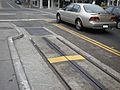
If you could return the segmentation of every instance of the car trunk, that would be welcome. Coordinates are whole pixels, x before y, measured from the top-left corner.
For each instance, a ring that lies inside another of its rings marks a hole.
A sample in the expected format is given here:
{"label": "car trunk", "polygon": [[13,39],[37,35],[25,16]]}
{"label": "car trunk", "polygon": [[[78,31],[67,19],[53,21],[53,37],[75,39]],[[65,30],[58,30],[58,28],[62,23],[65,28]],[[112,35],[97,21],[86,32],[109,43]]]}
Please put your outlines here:
{"label": "car trunk", "polygon": [[97,14],[93,13],[95,14],[90,14],[97,17],[99,17],[101,23],[102,22],[110,22],[112,15],[104,13],[99,13]]}

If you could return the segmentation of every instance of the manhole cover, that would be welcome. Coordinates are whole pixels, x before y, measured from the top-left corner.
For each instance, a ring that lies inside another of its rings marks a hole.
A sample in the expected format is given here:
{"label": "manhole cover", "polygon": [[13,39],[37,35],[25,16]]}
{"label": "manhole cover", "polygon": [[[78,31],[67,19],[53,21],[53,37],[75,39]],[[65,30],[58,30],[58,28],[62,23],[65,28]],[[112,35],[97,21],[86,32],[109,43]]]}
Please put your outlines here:
{"label": "manhole cover", "polygon": [[51,33],[44,28],[39,28],[36,27],[32,28],[25,28],[28,32],[30,35],[36,35],[40,36],[47,35],[51,35],[53,33]]}

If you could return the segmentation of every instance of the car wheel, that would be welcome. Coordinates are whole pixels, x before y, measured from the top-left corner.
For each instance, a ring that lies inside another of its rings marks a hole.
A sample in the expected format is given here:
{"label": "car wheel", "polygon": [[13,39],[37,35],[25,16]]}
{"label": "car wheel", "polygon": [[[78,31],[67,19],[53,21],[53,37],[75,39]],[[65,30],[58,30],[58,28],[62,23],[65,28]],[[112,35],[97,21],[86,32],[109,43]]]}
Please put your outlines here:
{"label": "car wheel", "polygon": [[58,14],[56,15],[57,23],[60,23],[62,21],[61,18],[60,14]]}
{"label": "car wheel", "polygon": [[77,19],[75,23],[75,26],[77,30],[82,30],[83,29],[82,22],[80,19]]}
{"label": "car wheel", "polygon": [[117,28],[120,29],[120,21],[118,21],[117,24]]}

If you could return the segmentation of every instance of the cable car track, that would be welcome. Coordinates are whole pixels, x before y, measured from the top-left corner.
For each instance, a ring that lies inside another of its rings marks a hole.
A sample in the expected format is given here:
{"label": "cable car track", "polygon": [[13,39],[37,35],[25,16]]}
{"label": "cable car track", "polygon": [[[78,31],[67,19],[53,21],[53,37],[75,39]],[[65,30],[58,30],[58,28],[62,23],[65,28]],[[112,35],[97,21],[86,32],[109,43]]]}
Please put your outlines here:
{"label": "cable car track", "polygon": [[[106,70],[99,65],[95,62],[94,62],[87,57],[84,56],[88,61],[97,67],[105,73],[107,74],[118,82],[120,83],[120,79],[116,77]],[[65,42],[59,38],[56,39],[58,40],[67,46],[71,49],[75,51],[77,53],[81,55],[83,53],[80,53],[80,52],[76,50]]]}
{"label": "cable car track", "polygon": [[[43,37],[43,38],[51,48],[62,56],[64,56],[68,61],[68,62],[73,69],[77,72],[86,80],[90,83],[90,85],[94,87],[95,89],[96,90],[108,90],[104,87],[106,86],[104,86],[97,80],[93,77],[86,71],[80,66],[75,62],[70,60],[67,58],[65,53],[56,45],[47,38]],[[63,84],[67,89],[68,90],[73,90],[71,88],[60,74],[55,68],[49,61],[47,57],[45,55],[39,48],[32,39],[31,41],[32,43],[38,51],[41,56],[43,57],[46,62],[55,73],[55,75],[56,73],[59,78],[61,82],[61,79]]]}

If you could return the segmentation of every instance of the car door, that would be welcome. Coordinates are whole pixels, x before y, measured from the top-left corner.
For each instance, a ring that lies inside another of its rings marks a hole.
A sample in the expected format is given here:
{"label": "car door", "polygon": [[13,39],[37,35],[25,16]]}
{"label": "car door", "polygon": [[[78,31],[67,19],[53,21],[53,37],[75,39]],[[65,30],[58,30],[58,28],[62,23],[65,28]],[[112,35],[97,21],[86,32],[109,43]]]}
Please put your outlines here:
{"label": "car door", "polygon": [[61,13],[61,17],[63,21],[70,22],[70,17],[69,17],[71,12],[74,5],[75,4],[71,4],[67,6]]}
{"label": "car door", "polygon": [[80,9],[81,11],[80,5],[76,4],[75,4],[72,9],[70,13],[69,14],[69,19],[70,23],[75,24],[75,20],[80,14]]}

